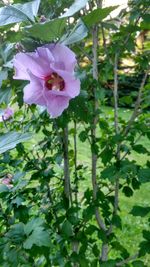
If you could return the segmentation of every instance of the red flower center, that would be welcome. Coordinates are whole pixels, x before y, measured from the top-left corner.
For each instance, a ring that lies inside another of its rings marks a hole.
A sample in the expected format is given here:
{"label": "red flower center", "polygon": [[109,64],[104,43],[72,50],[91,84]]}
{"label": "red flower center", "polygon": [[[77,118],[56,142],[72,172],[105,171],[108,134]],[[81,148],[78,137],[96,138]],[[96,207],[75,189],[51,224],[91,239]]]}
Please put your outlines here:
{"label": "red flower center", "polygon": [[65,83],[62,77],[57,74],[58,73],[53,72],[52,74],[46,77],[45,78],[45,85],[49,91],[50,90],[63,91],[65,86]]}

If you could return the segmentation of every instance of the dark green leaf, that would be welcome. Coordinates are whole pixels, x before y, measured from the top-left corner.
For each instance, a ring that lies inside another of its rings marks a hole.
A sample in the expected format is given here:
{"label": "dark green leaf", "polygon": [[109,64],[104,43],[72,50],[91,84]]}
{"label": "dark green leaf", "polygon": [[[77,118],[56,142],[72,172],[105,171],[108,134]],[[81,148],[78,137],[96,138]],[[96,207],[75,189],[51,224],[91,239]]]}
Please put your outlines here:
{"label": "dark green leaf", "polygon": [[26,240],[23,245],[25,249],[32,249],[30,248],[34,245],[41,247],[42,246],[49,247],[50,245],[50,240],[49,233],[46,231],[45,231],[43,227],[39,226],[35,228],[35,229],[32,233]]}
{"label": "dark green leaf", "polygon": [[149,241],[150,241],[150,231],[144,230],[143,231],[143,238]]}
{"label": "dark green leaf", "polygon": [[115,267],[116,265],[116,261],[114,260],[108,260],[105,264],[105,262],[100,264],[101,267]]}
{"label": "dark green leaf", "polygon": [[41,218],[35,218],[33,219],[27,223],[24,227],[25,234],[28,235],[37,227],[39,227],[44,224],[42,223],[44,222]]}
{"label": "dark green leaf", "polygon": [[144,241],[140,243],[140,248],[139,255],[142,256],[143,256],[150,253],[150,241],[146,242],[148,241]]}
{"label": "dark green leaf", "polygon": [[124,186],[122,192],[126,195],[124,196],[131,197],[133,194],[133,190],[128,186]]}
{"label": "dark green leaf", "polygon": [[149,212],[150,214],[150,205],[149,207],[135,206],[134,206],[131,211],[130,213],[134,216],[136,216],[145,217]]}
{"label": "dark green leaf", "polygon": [[150,181],[150,168],[147,168],[139,170],[138,176],[139,180],[141,183],[145,183]]}
{"label": "dark green leaf", "polygon": [[147,150],[143,145],[139,144],[138,145],[134,145],[133,147],[133,151],[134,149],[137,153],[144,154],[148,152]]}
{"label": "dark green leaf", "polygon": [[62,232],[65,236],[69,237],[73,235],[73,231],[71,223],[67,220],[65,220],[62,226]]}
{"label": "dark green leaf", "polygon": [[132,266],[135,267],[146,267],[142,261],[141,260],[137,260],[133,262],[132,261]]}

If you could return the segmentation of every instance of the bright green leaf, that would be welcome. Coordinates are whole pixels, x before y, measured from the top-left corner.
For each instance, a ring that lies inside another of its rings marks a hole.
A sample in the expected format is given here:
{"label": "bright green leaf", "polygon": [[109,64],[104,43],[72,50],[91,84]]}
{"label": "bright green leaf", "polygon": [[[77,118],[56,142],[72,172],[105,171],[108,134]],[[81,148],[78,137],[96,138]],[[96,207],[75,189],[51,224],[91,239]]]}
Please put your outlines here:
{"label": "bright green leaf", "polygon": [[66,23],[66,19],[62,18],[63,19],[57,19],[49,21],[50,22],[40,23],[34,24],[34,25],[30,27],[26,27],[25,29],[28,35],[41,40],[46,41],[48,42],[60,37],[65,27]]}
{"label": "bright green leaf", "polygon": [[104,19],[114,10],[119,6],[109,6],[111,7],[107,7],[102,9],[103,8],[99,8],[95,10],[94,10],[88,14],[83,17],[82,18],[83,22],[85,23],[87,27],[90,27],[97,23],[101,22]]}

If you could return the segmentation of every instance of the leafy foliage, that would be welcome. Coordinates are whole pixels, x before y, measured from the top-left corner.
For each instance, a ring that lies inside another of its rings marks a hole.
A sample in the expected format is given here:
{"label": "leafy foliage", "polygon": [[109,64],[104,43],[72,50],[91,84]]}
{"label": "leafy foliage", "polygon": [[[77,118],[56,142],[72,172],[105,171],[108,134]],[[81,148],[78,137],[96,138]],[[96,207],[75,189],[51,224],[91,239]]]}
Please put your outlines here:
{"label": "leafy foliage", "polygon": [[[148,266],[150,250],[149,215],[150,209],[147,197],[144,194],[144,204],[141,199],[140,192],[149,188],[150,174],[149,148],[148,143],[150,138],[149,121],[149,24],[149,0],[129,1],[129,8],[122,10],[116,17],[112,18],[112,13],[118,6],[100,7],[93,1],[58,1],[50,0],[42,1],[36,0],[29,2],[14,0],[12,5],[1,5],[0,10],[0,107],[2,112],[8,106],[12,106],[15,112],[13,117],[0,123],[1,132],[0,139],[0,251],[1,265],[10,267],[23,266],[98,266],[109,267],[125,265],[136,267]],[[61,117],[52,120],[43,107],[33,105],[29,106],[23,103],[23,92],[26,82],[13,80],[14,71],[12,62],[15,54],[19,52],[32,52],[39,46],[47,44],[47,42],[60,42],[71,47],[76,54],[78,62],[75,75],[81,80],[81,92],[79,96],[71,100],[68,108]],[[121,106],[133,108],[129,111],[120,109]],[[144,41],[139,49],[139,35]],[[113,105],[115,111],[105,105]],[[66,185],[69,190],[69,196],[66,192]],[[119,90],[115,96],[116,85]]]}

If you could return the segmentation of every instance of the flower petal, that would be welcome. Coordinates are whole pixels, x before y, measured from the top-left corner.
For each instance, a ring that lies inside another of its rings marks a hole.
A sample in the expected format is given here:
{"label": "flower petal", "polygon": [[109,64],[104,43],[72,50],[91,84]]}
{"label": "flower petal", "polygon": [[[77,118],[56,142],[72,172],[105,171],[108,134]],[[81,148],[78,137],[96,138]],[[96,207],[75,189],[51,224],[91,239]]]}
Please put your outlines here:
{"label": "flower petal", "polygon": [[51,44],[46,46],[51,52],[55,60],[55,68],[65,70],[72,73],[76,64],[77,63],[75,54],[69,48],[64,45],[60,44],[56,43],[58,44]]}
{"label": "flower petal", "polygon": [[50,96],[52,97],[48,100],[47,101],[47,109],[52,118],[55,118],[61,115],[64,110],[68,107],[70,98],[62,96]]}
{"label": "flower petal", "polygon": [[35,52],[33,53],[19,53],[15,56],[14,60],[15,74],[14,79],[23,79],[28,80],[30,79],[28,73],[28,71],[32,72],[35,76],[39,77],[39,78],[50,74],[51,73],[49,61],[47,59],[47,61],[43,58],[38,55],[39,54]]}
{"label": "flower petal", "polygon": [[28,103],[29,104],[35,104],[42,105],[42,106],[46,105],[46,101],[43,95],[43,81],[42,81],[35,76],[31,73],[30,74],[30,84],[25,87],[24,90],[24,102]]}
{"label": "flower petal", "polygon": [[58,75],[64,79],[65,85],[65,90],[63,91],[57,91],[57,94],[63,95],[63,94],[71,98],[73,98],[77,96],[78,94],[79,96],[80,90],[80,80],[75,78],[74,75],[68,72],[60,70],[56,70],[53,66],[51,66],[51,70],[52,68],[55,73],[56,71]]}

